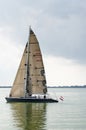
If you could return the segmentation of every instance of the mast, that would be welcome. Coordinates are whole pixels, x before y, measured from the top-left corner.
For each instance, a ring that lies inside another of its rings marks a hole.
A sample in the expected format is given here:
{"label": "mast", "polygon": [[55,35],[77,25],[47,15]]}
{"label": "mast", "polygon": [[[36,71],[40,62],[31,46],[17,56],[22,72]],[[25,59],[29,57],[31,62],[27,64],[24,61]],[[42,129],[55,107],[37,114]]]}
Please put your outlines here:
{"label": "mast", "polygon": [[26,65],[25,63],[26,69],[25,81],[25,85],[24,89],[25,93],[25,97],[27,97],[29,93],[28,87],[29,83],[29,79],[28,81],[29,77],[29,45],[30,33],[31,27],[29,27],[29,34],[28,41],[26,45],[27,46],[26,53],[27,57],[26,55]]}

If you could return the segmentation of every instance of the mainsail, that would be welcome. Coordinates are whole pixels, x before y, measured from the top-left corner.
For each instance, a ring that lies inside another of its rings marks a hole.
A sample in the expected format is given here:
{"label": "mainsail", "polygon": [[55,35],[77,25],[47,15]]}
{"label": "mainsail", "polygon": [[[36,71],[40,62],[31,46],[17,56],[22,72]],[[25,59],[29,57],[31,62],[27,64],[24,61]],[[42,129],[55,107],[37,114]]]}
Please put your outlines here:
{"label": "mainsail", "polygon": [[43,94],[43,95],[47,93],[47,89],[46,82],[45,72],[43,62],[42,56],[38,40],[37,40],[36,36],[30,27],[30,31],[29,38],[24,51],[20,64],[15,78],[12,89],[11,90],[10,97],[23,97],[32,96],[34,94]]}

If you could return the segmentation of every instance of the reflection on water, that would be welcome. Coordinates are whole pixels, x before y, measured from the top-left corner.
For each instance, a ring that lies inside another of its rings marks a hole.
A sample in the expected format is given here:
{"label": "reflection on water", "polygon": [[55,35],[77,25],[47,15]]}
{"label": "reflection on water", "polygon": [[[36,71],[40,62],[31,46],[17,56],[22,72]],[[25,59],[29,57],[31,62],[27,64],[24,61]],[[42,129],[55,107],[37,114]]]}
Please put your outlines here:
{"label": "reflection on water", "polygon": [[4,100],[5,95],[7,95],[9,90],[11,89],[6,88],[8,89],[3,88],[5,89],[0,89],[0,130],[86,130],[86,87],[85,89],[83,88],[51,88],[50,87],[49,92],[54,93],[56,93],[57,97],[61,96],[61,94],[64,98],[64,102],[54,103],[48,103],[44,104],[40,103],[39,104],[35,103],[31,104],[27,103],[6,103],[5,98]]}
{"label": "reflection on water", "polygon": [[46,104],[44,103],[11,103],[10,106],[11,104],[11,109],[13,117],[14,123],[16,126],[17,127],[22,129],[23,130],[44,130],[46,120],[45,116],[46,118],[45,113],[46,115]]}

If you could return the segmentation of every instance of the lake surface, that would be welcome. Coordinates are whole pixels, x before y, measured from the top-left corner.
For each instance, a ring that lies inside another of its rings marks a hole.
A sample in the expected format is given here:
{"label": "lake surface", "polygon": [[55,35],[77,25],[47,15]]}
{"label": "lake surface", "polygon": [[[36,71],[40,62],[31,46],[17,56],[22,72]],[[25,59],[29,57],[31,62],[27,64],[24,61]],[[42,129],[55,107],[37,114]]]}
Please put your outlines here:
{"label": "lake surface", "polygon": [[6,103],[6,101],[4,98],[4,97],[9,95],[10,89],[11,88],[0,88],[0,130],[86,130],[86,88],[48,88],[49,92],[52,96],[53,97],[58,97],[62,96],[64,97],[64,101],[60,101],[59,103]]}

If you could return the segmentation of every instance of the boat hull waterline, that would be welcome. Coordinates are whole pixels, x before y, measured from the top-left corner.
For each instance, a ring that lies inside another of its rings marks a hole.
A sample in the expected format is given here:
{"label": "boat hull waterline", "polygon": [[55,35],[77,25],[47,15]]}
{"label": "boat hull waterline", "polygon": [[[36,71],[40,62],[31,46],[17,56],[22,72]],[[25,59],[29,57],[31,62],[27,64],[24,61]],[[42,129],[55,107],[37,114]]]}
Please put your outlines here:
{"label": "boat hull waterline", "polygon": [[25,98],[21,97],[23,98],[10,97],[8,97],[4,98],[8,101],[6,102],[26,102],[39,103],[50,103],[57,102],[59,101],[51,98],[42,99],[44,98],[40,99],[42,98]]}

